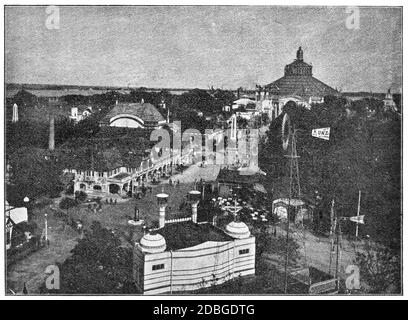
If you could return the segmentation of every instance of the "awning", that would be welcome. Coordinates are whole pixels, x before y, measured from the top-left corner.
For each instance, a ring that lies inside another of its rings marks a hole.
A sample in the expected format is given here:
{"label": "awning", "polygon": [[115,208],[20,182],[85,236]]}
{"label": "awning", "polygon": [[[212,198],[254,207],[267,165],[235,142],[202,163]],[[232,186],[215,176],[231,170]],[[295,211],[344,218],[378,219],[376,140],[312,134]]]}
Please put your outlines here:
{"label": "awning", "polygon": [[255,183],[254,186],[254,190],[258,192],[264,193],[266,194],[267,192],[263,185],[258,183]]}
{"label": "awning", "polygon": [[[305,204],[305,202],[299,199],[291,199],[290,202],[290,205],[295,207],[300,206],[306,205]],[[280,198],[273,201],[273,204],[282,203],[286,205],[288,205],[289,203],[289,199],[285,198]]]}
{"label": "awning", "polygon": [[252,100],[247,98],[243,98],[239,99],[233,102],[234,104],[238,105],[242,105],[255,104],[255,101]]}

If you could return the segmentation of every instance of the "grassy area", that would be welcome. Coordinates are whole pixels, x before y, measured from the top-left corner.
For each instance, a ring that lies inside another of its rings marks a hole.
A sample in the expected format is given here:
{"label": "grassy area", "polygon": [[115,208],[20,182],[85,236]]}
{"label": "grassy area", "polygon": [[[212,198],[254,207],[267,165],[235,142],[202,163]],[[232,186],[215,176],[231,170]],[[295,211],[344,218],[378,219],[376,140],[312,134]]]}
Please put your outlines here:
{"label": "grassy area", "polygon": [[140,239],[143,231],[141,226],[132,226],[127,222],[134,217],[135,205],[139,210],[141,219],[145,220],[147,226],[152,226],[158,219],[158,207],[156,197],[157,194],[163,192],[169,194],[168,205],[166,211],[166,219],[172,219],[178,217],[184,217],[190,215],[191,211],[180,211],[179,208],[181,203],[185,200],[188,193],[194,187],[194,183],[181,183],[178,185],[173,185],[165,184],[154,186],[151,193],[148,191],[143,199],[130,199],[126,202],[113,204],[102,202],[102,211],[94,213],[85,206],[78,206],[68,210],[69,216],[74,219],[78,219],[82,221],[85,229],[89,228],[93,221],[99,221],[103,226],[113,230],[119,234],[123,240],[130,241],[134,241]]}

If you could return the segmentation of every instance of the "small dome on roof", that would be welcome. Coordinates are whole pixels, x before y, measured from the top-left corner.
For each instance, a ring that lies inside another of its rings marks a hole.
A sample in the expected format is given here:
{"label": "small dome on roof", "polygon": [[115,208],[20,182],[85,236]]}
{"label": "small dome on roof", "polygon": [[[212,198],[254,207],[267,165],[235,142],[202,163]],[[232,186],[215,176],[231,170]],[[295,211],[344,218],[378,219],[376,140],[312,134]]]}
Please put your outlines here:
{"label": "small dome on roof", "polygon": [[166,250],[166,242],[163,236],[157,233],[156,234],[152,234],[148,233],[143,236],[139,243],[139,245],[143,252],[152,253],[157,253],[162,252]]}
{"label": "small dome on roof", "polygon": [[238,221],[231,221],[226,227],[226,233],[232,237],[234,238],[241,239],[250,237],[250,232],[248,227],[244,222]]}

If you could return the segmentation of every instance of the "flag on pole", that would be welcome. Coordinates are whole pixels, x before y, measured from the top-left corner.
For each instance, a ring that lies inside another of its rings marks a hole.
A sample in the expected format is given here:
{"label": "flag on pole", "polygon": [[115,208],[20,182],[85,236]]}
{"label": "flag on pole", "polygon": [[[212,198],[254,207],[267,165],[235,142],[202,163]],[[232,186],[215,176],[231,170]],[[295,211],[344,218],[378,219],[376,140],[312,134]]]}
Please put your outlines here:
{"label": "flag on pole", "polygon": [[315,137],[326,140],[329,140],[330,136],[330,127],[326,128],[322,128],[314,129],[312,131],[312,136]]}
{"label": "flag on pole", "polygon": [[358,215],[360,216],[355,216],[349,217],[349,220],[358,224],[364,224],[364,215]]}

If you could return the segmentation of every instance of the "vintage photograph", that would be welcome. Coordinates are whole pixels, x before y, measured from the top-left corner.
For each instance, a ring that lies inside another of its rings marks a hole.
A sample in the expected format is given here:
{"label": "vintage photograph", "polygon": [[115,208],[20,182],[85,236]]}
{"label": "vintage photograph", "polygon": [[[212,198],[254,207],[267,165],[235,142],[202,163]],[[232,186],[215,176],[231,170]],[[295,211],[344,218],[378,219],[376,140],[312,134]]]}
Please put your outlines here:
{"label": "vintage photograph", "polygon": [[130,295],[172,296],[211,295],[303,296],[330,295],[346,296],[403,295],[402,224],[402,6],[341,6],[191,5],[97,5],[5,5],[4,10],[4,196],[4,255],[5,296]]}

